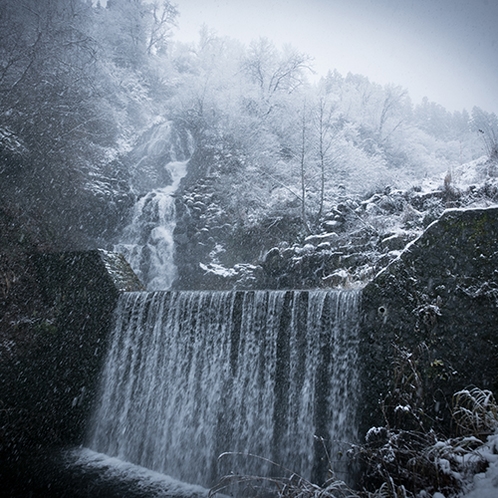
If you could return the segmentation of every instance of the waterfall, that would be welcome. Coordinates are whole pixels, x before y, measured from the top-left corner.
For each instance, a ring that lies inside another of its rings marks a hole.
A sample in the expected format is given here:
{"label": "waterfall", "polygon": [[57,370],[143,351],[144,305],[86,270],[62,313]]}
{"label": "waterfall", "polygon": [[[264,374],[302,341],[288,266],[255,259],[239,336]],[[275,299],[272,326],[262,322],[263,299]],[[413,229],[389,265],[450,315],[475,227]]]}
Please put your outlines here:
{"label": "waterfall", "polygon": [[357,402],[357,312],[360,296],[357,291],[298,291],[166,292],[126,293],[121,296],[116,313],[115,327],[103,374],[101,390],[88,437],[88,446],[92,449],[172,476],[187,482],[209,486],[222,474],[231,472],[248,475],[277,475],[282,470],[257,457],[228,455],[218,462],[217,456],[224,452],[250,453],[269,459],[307,478],[321,480],[326,472],[325,448],[330,456],[333,469],[338,473],[344,471],[344,463],[340,461],[344,442],[355,441],[355,413]]}
{"label": "waterfall", "polygon": [[173,183],[166,187],[154,190],[138,200],[134,208],[133,220],[125,230],[121,242],[115,246],[115,251],[123,254],[142,282],[151,290],[168,289],[171,285],[176,276],[176,268],[174,262],[174,252],[173,231],[176,223],[175,216],[175,207],[173,194],[177,190],[179,183],[186,173],[187,161],[171,162],[166,166],[173,178]]}
{"label": "waterfall", "polygon": [[[133,184],[140,196],[134,207],[133,217],[130,223],[124,230],[120,240],[114,247],[115,251],[123,254],[137,275],[149,290],[169,289],[176,276],[176,269],[174,261],[174,252],[173,231],[176,224],[174,195],[187,172],[188,159],[182,160],[190,156],[193,145],[191,136],[187,136],[183,144],[171,123],[167,121],[153,127],[141,143],[133,152],[131,162],[135,163],[133,167]],[[169,185],[151,189],[159,183]]]}

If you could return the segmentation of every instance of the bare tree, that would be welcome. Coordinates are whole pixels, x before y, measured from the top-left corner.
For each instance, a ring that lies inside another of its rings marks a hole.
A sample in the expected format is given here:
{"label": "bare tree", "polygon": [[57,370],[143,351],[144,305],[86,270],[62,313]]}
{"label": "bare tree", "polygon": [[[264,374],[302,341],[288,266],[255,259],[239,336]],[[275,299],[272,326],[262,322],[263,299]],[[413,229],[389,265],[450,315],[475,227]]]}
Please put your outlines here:
{"label": "bare tree", "polygon": [[306,212],[306,144],[307,123],[306,116],[306,102],[303,105],[303,110],[301,120],[301,135],[300,158],[300,172],[301,194],[301,216],[303,224],[309,233]]}
{"label": "bare tree", "polygon": [[291,94],[305,83],[305,71],[311,71],[311,57],[298,51],[289,45],[285,46],[282,51],[277,50],[274,44],[266,38],[263,37],[251,44],[247,55],[243,61],[242,68],[252,82],[257,85],[261,93],[262,98],[267,104],[267,112],[270,112],[272,108],[271,102],[274,96],[280,92],[287,94]]}
{"label": "bare tree", "polygon": [[318,153],[318,158],[320,174],[319,199],[319,208],[317,214],[318,219],[322,215],[324,206],[326,185],[326,172],[329,159],[329,155],[333,142],[334,131],[333,126],[333,118],[336,106],[328,101],[325,96],[320,96],[318,103],[317,111]]}
{"label": "bare tree", "polygon": [[151,18],[148,35],[147,52],[149,55],[162,49],[171,35],[171,28],[176,25],[176,19],[178,15],[178,10],[172,3],[167,0],[155,0],[149,4],[149,11]]}
{"label": "bare tree", "polygon": [[378,133],[380,141],[388,137],[383,137],[383,132],[384,134],[386,124],[390,118],[394,118],[398,115],[398,118],[391,128],[389,134],[393,133],[403,122],[405,116],[399,111],[403,104],[403,101],[408,95],[406,90],[398,86],[391,85],[387,85],[384,90],[384,98],[379,121]]}

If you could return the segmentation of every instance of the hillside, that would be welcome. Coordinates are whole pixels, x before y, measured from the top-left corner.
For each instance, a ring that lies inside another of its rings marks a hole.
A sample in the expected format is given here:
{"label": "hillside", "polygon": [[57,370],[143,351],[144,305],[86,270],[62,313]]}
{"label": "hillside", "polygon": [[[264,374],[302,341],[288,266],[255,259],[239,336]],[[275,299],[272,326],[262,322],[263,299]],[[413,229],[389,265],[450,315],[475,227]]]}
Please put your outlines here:
{"label": "hillside", "polygon": [[[405,88],[392,84],[381,85],[360,74],[343,75],[332,69],[320,78],[311,79],[312,57],[291,46],[280,48],[264,37],[244,45],[203,28],[196,43],[180,43],[171,34],[179,12],[168,2],[162,2],[162,16],[155,15],[149,2],[109,2],[106,8],[79,0],[73,2],[28,0],[29,8],[19,10],[17,2],[7,1],[1,19],[1,56],[5,69],[0,81],[3,96],[0,102],[0,194],[4,208],[35,220],[51,246],[58,249],[111,248],[123,241],[137,203],[152,190],[169,184],[168,162],[190,160],[179,198],[177,243],[187,244],[178,253],[178,265],[199,269],[198,262],[211,269],[215,263],[233,269],[236,264],[253,265],[270,249],[281,243],[304,245],[305,236],[321,234],[322,222],[342,221],[352,228],[360,203],[390,187],[397,197],[424,180],[453,170],[482,156],[495,157],[498,122],[495,115],[477,107],[452,113],[429,99],[414,104]],[[223,245],[213,244],[206,230],[225,232]],[[345,199],[359,205],[335,212]],[[188,287],[182,276],[177,287]],[[172,131],[161,135],[167,122]],[[358,230],[369,228],[360,219]]]}
{"label": "hillside", "polygon": [[178,222],[175,232],[177,243],[176,259],[179,269],[179,277],[176,286],[183,289],[318,288],[336,287],[343,288],[356,287],[364,284],[398,255],[402,249],[448,208],[482,207],[496,204],[498,197],[497,162],[482,157],[437,177],[427,178],[408,189],[397,189],[387,185],[381,189],[362,195],[349,196],[345,193],[335,198],[335,204],[315,221],[311,233],[304,229],[297,209],[288,209],[278,214],[268,214],[261,223],[247,226],[231,219],[222,197],[217,191],[217,178],[198,180],[184,190],[177,200]]}

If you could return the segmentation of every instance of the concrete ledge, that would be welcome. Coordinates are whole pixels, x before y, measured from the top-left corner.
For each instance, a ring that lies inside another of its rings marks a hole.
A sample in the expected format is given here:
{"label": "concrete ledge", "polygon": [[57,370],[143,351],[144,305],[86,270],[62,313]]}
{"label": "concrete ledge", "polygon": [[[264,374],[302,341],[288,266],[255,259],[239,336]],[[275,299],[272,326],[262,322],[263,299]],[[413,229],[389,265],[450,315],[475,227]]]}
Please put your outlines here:
{"label": "concrete ledge", "polygon": [[17,373],[11,373],[16,383],[12,405],[31,415],[33,427],[28,428],[31,434],[41,445],[79,444],[83,442],[86,426],[98,386],[98,380],[113,324],[113,314],[121,292],[143,290],[143,286],[122,256],[102,250],[37,254],[31,255],[31,262],[36,271],[39,290],[46,304],[46,316],[43,321],[37,319],[34,332],[35,343],[20,360]]}

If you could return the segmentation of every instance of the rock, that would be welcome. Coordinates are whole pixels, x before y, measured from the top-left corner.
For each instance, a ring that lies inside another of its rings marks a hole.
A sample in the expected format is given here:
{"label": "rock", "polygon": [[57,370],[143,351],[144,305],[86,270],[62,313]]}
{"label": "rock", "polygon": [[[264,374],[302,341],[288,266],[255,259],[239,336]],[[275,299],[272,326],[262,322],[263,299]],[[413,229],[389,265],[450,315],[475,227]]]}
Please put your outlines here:
{"label": "rock", "polygon": [[303,247],[302,249],[302,253],[306,254],[306,253],[310,254],[314,252],[315,251],[315,247],[314,245],[310,243],[306,243]]}
{"label": "rock", "polygon": [[[392,377],[394,343],[412,352],[421,344],[425,344],[426,364],[420,364],[423,381],[427,387],[427,416],[450,423],[449,414],[433,405],[432,394],[437,391],[449,402],[453,393],[470,385],[493,391],[498,390],[498,336],[496,332],[498,321],[498,271],[498,252],[495,247],[498,236],[498,207],[480,209],[448,210],[418,238],[408,245],[394,261],[377,275],[363,290],[360,356],[364,359],[360,376],[364,383],[363,391],[369,395],[364,402],[368,407],[362,416],[362,427],[367,428],[381,421],[382,416],[377,407],[389,387]],[[436,359],[439,365],[437,375],[430,366]]]}
{"label": "rock", "polygon": [[426,210],[435,205],[440,203],[443,196],[443,191],[434,190],[429,192],[421,193],[423,192],[414,192],[410,199],[412,206],[416,209],[422,211]]}
{"label": "rock", "polygon": [[342,222],[341,222],[337,220],[327,220],[322,223],[322,227],[324,231],[331,233],[338,229],[342,226]]}
{"label": "rock", "polygon": [[274,247],[275,248],[270,249],[266,255],[264,261],[262,265],[266,272],[273,276],[278,275],[281,269],[282,265],[282,257],[278,248]]}
{"label": "rock", "polygon": [[368,262],[368,256],[362,252],[354,253],[347,255],[341,256],[341,263],[345,268],[349,268],[362,265]]}
{"label": "rock", "polygon": [[316,246],[324,242],[328,242],[332,245],[336,245],[340,238],[335,232],[326,233],[317,235],[311,235],[305,238],[305,244],[311,244]]}
{"label": "rock", "polygon": [[360,205],[361,206],[365,208],[370,204],[374,204],[378,202],[381,198],[382,197],[381,194],[375,193],[377,194],[374,194],[369,198],[361,202]]}
{"label": "rock", "polygon": [[351,233],[350,238],[351,242],[357,245],[364,245],[370,242],[373,238],[377,236],[377,232],[371,227],[363,227],[358,230]]}
{"label": "rock", "polygon": [[380,207],[375,203],[372,202],[370,203],[365,204],[364,208],[367,214],[372,215],[380,215],[384,213],[383,209]]}
{"label": "rock", "polygon": [[382,248],[391,251],[402,250],[409,242],[415,238],[415,235],[405,232],[401,232],[399,233],[393,234],[381,240],[380,244]]}
{"label": "rock", "polygon": [[406,203],[403,210],[402,219],[404,223],[419,221],[423,218],[423,214],[408,203]]}
{"label": "rock", "polygon": [[328,242],[324,242],[320,244],[316,247],[317,252],[318,251],[322,251],[329,250],[331,249],[331,244]]}
{"label": "rock", "polygon": [[323,284],[324,282],[327,286],[336,287],[344,287],[347,285],[349,278],[349,274],[345,269],[340,269],[333,272],[333,273],[322,278]]}
{"label": "rock", "polygon": [[296,249],[287,247],[288,248],[284,248],[281,252],[281,256],[284,257],[282,258],[288,260],[292,258],[295,254],[295,250]]}

